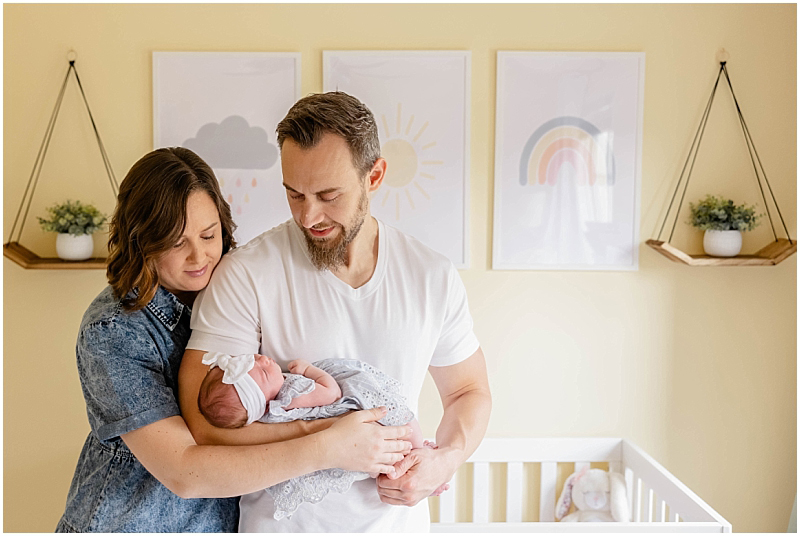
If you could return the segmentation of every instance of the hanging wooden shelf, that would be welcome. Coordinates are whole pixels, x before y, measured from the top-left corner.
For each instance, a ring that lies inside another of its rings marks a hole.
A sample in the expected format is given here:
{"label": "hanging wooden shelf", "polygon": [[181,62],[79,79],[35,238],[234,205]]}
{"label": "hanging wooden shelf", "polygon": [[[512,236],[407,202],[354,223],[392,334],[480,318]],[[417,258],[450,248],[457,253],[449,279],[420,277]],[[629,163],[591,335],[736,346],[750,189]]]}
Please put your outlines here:
{"label": "hanging wooden shelf", "polygon": [[32,252],[17,242],[10,242],[3,245],[3,250],[4,256],[26,269],[106,269],[107,260],[103,258],[92,258],[81,261],[69,261],[58,258],[48,257],[43,258]]}
{"label": "hanging wooden shelf", "polygon": [[778,239],[760,250],[753,255],[740,255],[733,257],[716,257],[705,255],[690,255],[673,246],[666,242],[651,239],[646,241],[647,245],[673,261],[692,266],[769,266],[776,265],[795,253],[797,249],[796,241],[792,241],[785,239]]}
{"label": "hanging wooden shelf", "polygon": [[[55,126],[69,77],[73,74],[79,89],[93,129],[114,197],[118,194],[119,188],[95,122],[93,117],[75,65],[77,55],[71,50],[67,56],[69,66],[63,82],[43,140],[11,231],[9,240],[3,246],[4,256],[26,269],[105,269],[107,260],[103,258],[92,258],[81,261],[70,261],[52,257],[44,258],[39,256],[20,244],[21,235],[41,172],[44,160]],[[15,240],[14,237],[18,222],[20,226]],[[24,214],[20,220],[24,208]]]}
{"label": "hanging wooden shelf", "polygon": [[[715,83],[679,178],[656,239],[647,239],[646,244],[670,260],[691,266],[770,266],[778,264],[797,251],[796,241],[792,240],[756,149],[733,89],[726,65],[729,55],[723,48],[718,55],[720,66]],[[675,230],[683,201],[687,191],[690,177],[694,166],[717,89],[723,74],[731,93],[742,129],[750,158],[768,217],[774,240],[753,255],[740,255],[733,257],[717,257],[706,255],[690,255],[669,244]],[[684,182],[682,194],[676,210],[671,232],[667,241],[660,240],[682,182]],[[764,186],[769,193],[781,222],[786,238],[778,238]]]}

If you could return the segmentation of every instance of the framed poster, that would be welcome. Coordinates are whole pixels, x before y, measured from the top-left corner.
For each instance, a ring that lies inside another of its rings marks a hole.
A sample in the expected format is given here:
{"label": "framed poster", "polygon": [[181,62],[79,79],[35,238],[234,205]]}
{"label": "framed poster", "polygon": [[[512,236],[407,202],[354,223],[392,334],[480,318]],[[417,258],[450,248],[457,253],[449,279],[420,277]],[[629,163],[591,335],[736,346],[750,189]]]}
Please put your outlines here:
{"label": "framed poster", "polygon": [[300,53],[181,52],[153,52],[154,147],[181,146],[193,150],[211,166],[230,205],[237,227],[235,238],[240,245],[291,217],[282,180],[275,130],[278,123],[300,96]]}
{"label": "framed poster", "polygon": [[340,90],[358,98],[372,111],[378,126],[382,156],[387,160],[387,172],[382,185],[371,197],[371,211],[374,216],[410,235],[449,258],[457,268],[467,268],[469,263],[468,236],[470,65],[471,54],[467,51],[323,51],[324,91]]}
{"label": "framed poster", "polygon": [[607,270],[638,270],[641,152],[645,53],[590,53],[502,52],[497,57],[497,84],[493,269]]}

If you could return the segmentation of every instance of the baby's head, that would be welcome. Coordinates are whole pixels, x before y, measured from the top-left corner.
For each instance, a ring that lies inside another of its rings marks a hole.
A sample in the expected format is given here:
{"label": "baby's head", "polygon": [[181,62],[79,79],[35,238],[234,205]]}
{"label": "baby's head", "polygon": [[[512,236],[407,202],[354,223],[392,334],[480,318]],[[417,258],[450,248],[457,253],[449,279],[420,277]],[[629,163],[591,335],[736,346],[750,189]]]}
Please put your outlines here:
{"label": "baby's head", "polygon": [[198,398],[198,405],[201,412],[211,425],[223,428],[240,428],[257,420],[266,413],[268,401],[274,399],[283,383],[284,379],[280,366],[273,360],[265,356],[252,354],[236,356],[208,352],[203,358],[203,364],[212,365],[200,387]]}
{"label": "baby's head", "polygon": [[198,399],[198,404],[200,411],[209,423],[219,428],[241,428],[247,423],[248,415],[234,386],[222,382],[224,372],[220,368],[214,367],[209,370],[200,387]]}

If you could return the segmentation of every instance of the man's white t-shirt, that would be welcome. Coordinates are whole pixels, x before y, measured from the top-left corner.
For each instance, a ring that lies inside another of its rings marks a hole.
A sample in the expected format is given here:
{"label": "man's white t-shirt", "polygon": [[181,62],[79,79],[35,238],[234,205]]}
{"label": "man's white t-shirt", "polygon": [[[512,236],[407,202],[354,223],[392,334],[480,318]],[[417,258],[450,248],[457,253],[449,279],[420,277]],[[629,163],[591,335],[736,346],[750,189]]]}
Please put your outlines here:
{"label": "man's white t-shirt", "polygon": [[[303,233],[291,219],[229,253],[219,263],[208,287],[196,298],[191,321],[192,335],[187,348],[232,354],[260,353],[274,358],[285,369],[290,360],[302,358],[312,362],[327,358],[361,359],[400,381],[409,406],[418,415],[418,398],[428,366],[449,366],[469,358],[479,348],[463,284],[451,261],[412,238],[379,221],[378,258],[374,274],[364,286],[354,289],[327,270],[318,271],[309,260]],[[310,532],[429,531],[429,512],[425,499],[412,508],[384,504],[379,499],[374,478],[356,482],[346,494],[330,493],[318,504],[304,503],[291,518],[276,521],[270,516],[274,510],[269,493],[261,491],[241,497],[240,532]]]}

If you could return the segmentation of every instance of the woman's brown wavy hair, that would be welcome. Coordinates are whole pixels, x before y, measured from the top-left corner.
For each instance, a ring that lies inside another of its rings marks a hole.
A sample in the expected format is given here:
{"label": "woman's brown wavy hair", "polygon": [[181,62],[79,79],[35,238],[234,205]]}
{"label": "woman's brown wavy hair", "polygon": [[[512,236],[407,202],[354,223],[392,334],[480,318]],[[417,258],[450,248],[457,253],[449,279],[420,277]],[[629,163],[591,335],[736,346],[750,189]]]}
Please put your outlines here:
{"label": "woman's brown wavy hair", "polygon": [[[133,165],[121,184],[115,211],[109,226],[109,256],[107,277],[117,299],[121,299],[126,310],[135,311],[144,308],[154,296],[159,285],[156,267],[157,260],[178,242],[185,228],[187,199],[192,191],[205,191],[211,198],[217,207],[221,223],[223,254],[236,246],[233,234],[236,226],[232,219],[229,205],[224,199],[213,171],[199,156],[184,147],[161,148],[148,153]],[[128,294],[138,288],[138,293]]]}

